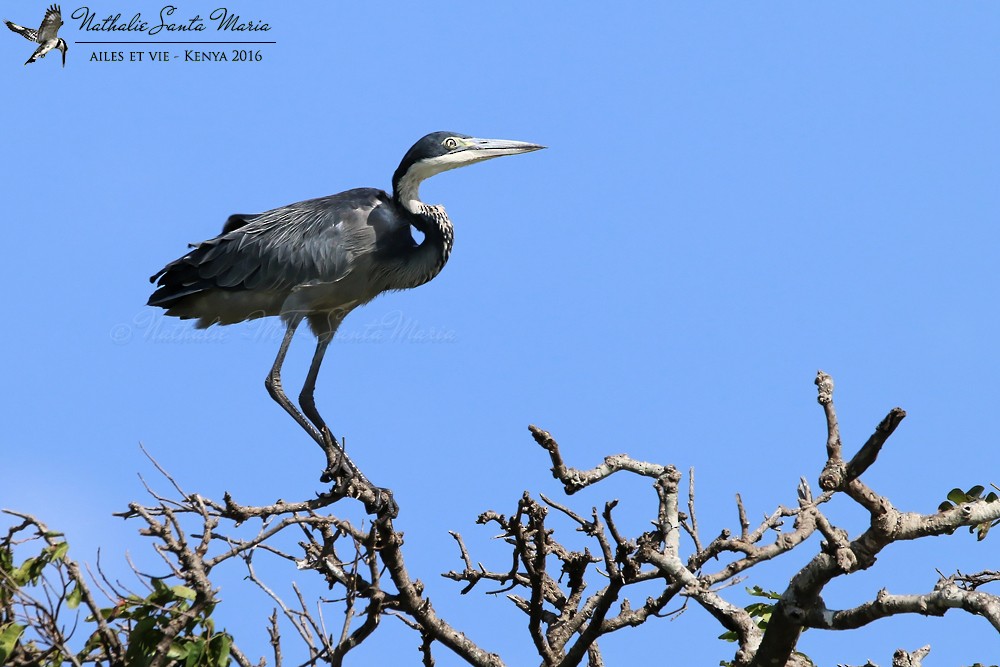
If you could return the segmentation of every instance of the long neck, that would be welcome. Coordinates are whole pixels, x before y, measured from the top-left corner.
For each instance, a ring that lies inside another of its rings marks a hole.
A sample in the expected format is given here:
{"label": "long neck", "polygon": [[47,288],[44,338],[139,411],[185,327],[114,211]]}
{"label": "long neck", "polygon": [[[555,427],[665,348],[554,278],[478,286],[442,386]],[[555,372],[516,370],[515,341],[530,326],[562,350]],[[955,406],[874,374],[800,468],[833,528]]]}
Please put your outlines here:
{"label": "long neck", "polygon": [[438,275],[448,260],[453,246],[454,237],[452,224],[443,207],[426,204],[419,199],[419,185],[429,177],[456,166],[426,161],[412,162],[407,154],[393,176],[393,199],[395,204],[400,207],[412,226],[424,235],[424,239],[396,268],[395,281],[401,283],[401,289],[414,287],[424,284]]}
{"label": "long neck", "polygon": [[412,225],[424,235],[424,239],[397,268],[400,289],[416,287],[429,281],[438,275],[448,260],[452,250],[454,239],[453,226],[443,207],[428,205],[416,200],[414,209],[409,217]]}
{"label": "long neck", "polygon": [[436,172],[421,163],[417,163],[404,170],[402,164],[393,176],[393,193],[395,201],[412,214],[418,216],[422,214],[424,209],[429,208],[419,198],[419,189],[421,182]]}

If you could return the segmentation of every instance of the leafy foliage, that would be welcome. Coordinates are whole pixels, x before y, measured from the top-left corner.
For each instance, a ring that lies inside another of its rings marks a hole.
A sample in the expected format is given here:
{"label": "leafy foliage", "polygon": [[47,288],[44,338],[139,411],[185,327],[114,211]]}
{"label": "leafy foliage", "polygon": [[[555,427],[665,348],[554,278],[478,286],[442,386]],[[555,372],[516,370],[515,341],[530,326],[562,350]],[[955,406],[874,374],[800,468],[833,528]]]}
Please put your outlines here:
{"label": "leafy foliage", "polygon": [[144,599],[134,595],[121,600],[115,606],[101,610],[103,619],[127,622],[129,628],[126,656],[129,665],[144,667],[148,665],[169,626],[178,619],[182,619],[182,631],[172,641],[167,652],[169,657],[188,667],[223,667],[229,663],[229,650],[233,639],[227,634],[214,632],[214,623],[210,617],[215,605],[210,603],[202,613],[189,618],[183,617],[197,596],[194,590],[182,585],[168,586],[162,579],[154,578],[150,580],[154,590]]}
{"label": "leafy foliage", "polygon": [[[181,585],[168,585],[163,579],[151,578],[148,582],[152,590],[147,596],[127,595],[110,606],[98,609],[98,616],[92,613],[83,620],[90,633],[79,650],[71,650],[67,644],[70,637],[63,637],[59,626],[65,622],[54,617],[50,610],[41,610],[36,599],[54,591],[67,609],[77,611],[83,601],[86,584],[67,573],[69,545],[59,533],[42,532],[26,541],[42,539],[48,542],[36,553],[17,563],[11,531],[0,545],[0,664],[37,664],[56,666],[65,663],[101,663],[109,659],[109,637],[121,641],[125,648],[125,663],[132,667],[147,667],[160,650],[165,636],[171,637],[166,653],[172,665],[187,667],[224,667],[230,663],[230,649],[234,640],[228,633],[216,631],[211,617],[215,603],[203,600],[196,613],[191,613],[198,595],[192,588]],[[100,631],[100,623],[110,630],[110,635]]]}
{"label": "leafy foliage", "polygon": [[[950,510],[962,505],[980,500],[984,500],[989,503],[997,502],[1000,498],[996,492],[992,490],[984,499],[982,494],[985,490],[984,485],[976,485],[965,491],[959,488],[952,489],[947,496],[947,500],[941,503],[937,509],[941,512]],[[983,541],[991,528],[1000,524],[1000,520],[985,522],[969,527],[969,533],[977,533],[977,541]]]}
{"label": "leafy foliage", "polygon": [[[774,601],[770,603],[764,602],[753,603],[744,608],[751,616],[761,630],[766,630],[772,614],[774,610],[775,602],[781,598],[780,593],[765,590],[755,584],[753,587],[747,587],[746,590],[750,595],[763,598]],[[728,631],[719,636],[720,639],[730,642],[736,642],[739,638],[736,632],[732,631]]]}

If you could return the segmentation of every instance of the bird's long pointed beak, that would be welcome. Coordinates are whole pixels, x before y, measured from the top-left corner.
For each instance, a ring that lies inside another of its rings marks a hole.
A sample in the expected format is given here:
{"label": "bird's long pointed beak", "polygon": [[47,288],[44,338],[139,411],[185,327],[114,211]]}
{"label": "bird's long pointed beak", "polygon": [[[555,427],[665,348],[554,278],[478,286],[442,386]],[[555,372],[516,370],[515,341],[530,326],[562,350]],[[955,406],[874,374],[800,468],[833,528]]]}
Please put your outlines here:
{"label": "bird's long pointed beak", "polygon": [[475,155],[477,159],[486,159],[508,155],[512,155],[544,149],[545,146],[520,141],[499,139],[470,138],[465,140],[465,144],[459,151],[469,151]]}

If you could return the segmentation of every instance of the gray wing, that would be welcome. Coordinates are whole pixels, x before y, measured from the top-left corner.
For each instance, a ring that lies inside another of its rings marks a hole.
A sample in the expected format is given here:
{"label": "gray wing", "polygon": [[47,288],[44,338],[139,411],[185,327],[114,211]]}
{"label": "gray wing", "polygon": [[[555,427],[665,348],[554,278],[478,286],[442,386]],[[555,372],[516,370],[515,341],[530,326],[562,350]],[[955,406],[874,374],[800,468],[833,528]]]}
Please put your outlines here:
{"label": "gray wing", "polygon": [[38,42],[38,33],[35,29],[28,28],[15,24],[10,21],[5,20],[4,22],[10,30],[24,37],[30,41],[34,42]]}
{"label": "gray wing", "polygon": [[59,29],[63,24],[61,16],[61,8],[57,5],[53,4],[48,8],[40,26],[37,32],[37,41],[42,42],[58,38],[57,37]]}
{"label": "gray wing", "polygon": [[224,225],[221,233],[224,235],[230,232],[243,227],[253,219],[259,217],[259,214],[234,214],[229,217]]}
{"label": "gray wing", "polygon": [[380,210],[391,205],[387,195],[379,190],[364,189],[297,203],[253,216],[241,215],[237,225],[232,216],[225,226],[230,230],[217,237],[196,245],[188,254],[169,264],[150,279],[160,286],[149,299],[149,305],[170,307],[186,296],[213,289],[286,292],[302,286],[336,281],[347,275],[356,256],[374,251],[376,244],[375,228],[369,219],[382,217]]}

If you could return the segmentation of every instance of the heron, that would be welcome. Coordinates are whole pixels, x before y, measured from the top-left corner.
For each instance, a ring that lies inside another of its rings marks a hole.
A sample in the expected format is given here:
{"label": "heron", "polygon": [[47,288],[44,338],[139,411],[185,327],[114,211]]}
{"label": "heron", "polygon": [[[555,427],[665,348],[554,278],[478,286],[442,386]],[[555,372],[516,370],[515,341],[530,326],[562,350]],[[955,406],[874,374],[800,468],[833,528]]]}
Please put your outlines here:
{"label": "heron", "polygon": [[[328,347],[343,319],[353,310],[385,292],[415,288],[435,278],[447,263],[453,246],[453,225],[442,206],[422,203],[418,189],[424,180],[442,172],[494,158],[538,150],[545,147],[522,141],[477,138],[443,130],[425,135],[406,152],[392,178],[392,194],[373,188],[359,188],[324,197],[306,200],[257,214],[234,214],[227,219],[219,236],[190,246],[190,251],[149,278],[157,285],[147,304],[164,308],[169,316],[197,320],[195,327],[232,324],[262,317],[279,316],[286,330],[265,382],[268,393],[327,453],[327,467],[320,480],[331,482],[345,464],[352,474],[359,475],[315,407],[314,392],[319,370]],[[304,319],[318,340],[299,398],[299,411],[282,388],[281,371],[291,340]],[[424,235],[420,242],[415,241],[413,229]]]}
{"label": "heron", "polygon": [[62,19],[60,6],[53,4],[47,10],[38,31],[15,24],[8,20],[3,21],[10,30],[39,45],[24,65],[34,63],[37,59],[42,58],[53,49],[58,49],[62,54],[62,64],[65,68],[68,46],[65,40],[58,37],[59,28],[64,24]]}

